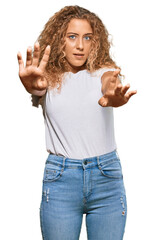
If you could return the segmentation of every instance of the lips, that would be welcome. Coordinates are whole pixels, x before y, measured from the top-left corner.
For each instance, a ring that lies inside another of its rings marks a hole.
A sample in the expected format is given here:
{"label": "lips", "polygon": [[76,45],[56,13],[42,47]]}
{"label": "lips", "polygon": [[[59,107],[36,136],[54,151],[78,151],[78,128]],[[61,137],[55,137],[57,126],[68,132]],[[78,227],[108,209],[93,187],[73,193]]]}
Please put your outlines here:
{"label": "lips", "polygon": [[78,53],[74,53],[76,54],[73,54],[75,58],[75,59],[79,60],[83,60],[84,58],[84,54]]}
{"label": "lips", "polygon": [[84,54],[80,54],[76,53],[72,55],[78,56],[82,56],[80,57],[84,56]]}

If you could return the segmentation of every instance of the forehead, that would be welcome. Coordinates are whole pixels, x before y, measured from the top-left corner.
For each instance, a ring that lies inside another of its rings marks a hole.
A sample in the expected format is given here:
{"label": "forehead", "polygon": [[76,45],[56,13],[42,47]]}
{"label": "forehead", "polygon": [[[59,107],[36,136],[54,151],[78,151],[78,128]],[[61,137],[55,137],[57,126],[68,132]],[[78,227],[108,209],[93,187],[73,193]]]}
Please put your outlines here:
{"label": "forehead", "polygon": [[91,27],[89,23],[86,19],[73,19],[69,22],[67,30],[67,34],[68,32],[81,33],[91,33],[93,32]]}

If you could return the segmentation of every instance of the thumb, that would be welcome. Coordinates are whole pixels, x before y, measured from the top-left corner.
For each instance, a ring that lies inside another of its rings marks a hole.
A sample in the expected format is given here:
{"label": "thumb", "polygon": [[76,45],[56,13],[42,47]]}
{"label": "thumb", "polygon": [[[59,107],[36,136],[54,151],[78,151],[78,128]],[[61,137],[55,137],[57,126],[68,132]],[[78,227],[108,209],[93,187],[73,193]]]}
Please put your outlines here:
{"label": "thumb", "polygon": [[99,105],[103,107],[107,107],[108,105],[108,99],[104,97],[101,97],[98,102]]}
{"label": "thumb", "polygon": [[115,77],[119,77],[118,76],[120,73],[120,69],[116,69],[113,73],[114,78]]}

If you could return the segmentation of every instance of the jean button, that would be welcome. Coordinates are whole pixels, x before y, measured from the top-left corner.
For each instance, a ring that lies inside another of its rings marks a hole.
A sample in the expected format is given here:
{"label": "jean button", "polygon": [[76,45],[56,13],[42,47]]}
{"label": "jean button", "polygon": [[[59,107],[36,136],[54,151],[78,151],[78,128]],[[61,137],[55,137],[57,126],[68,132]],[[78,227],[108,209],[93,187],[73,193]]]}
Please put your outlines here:
{"label": "jean button", "polygon": [[84,164],[87,165],[87,160],[86,161],[85,159]]}

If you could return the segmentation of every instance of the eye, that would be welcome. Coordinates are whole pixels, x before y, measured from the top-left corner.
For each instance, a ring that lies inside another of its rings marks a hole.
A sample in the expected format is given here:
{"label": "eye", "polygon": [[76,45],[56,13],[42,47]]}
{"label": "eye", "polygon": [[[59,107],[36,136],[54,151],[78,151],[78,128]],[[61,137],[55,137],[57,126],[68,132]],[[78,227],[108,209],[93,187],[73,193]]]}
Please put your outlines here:
{"label": "eye", "polygon": [[74,35],[70,35],[69,38],[71,39],[75,39],[77,37]]}
{"label": "eye", "polygon": [[91,40],[91,38],[92,37],[88,36],[83,37],[86,39],[84,40]]}

